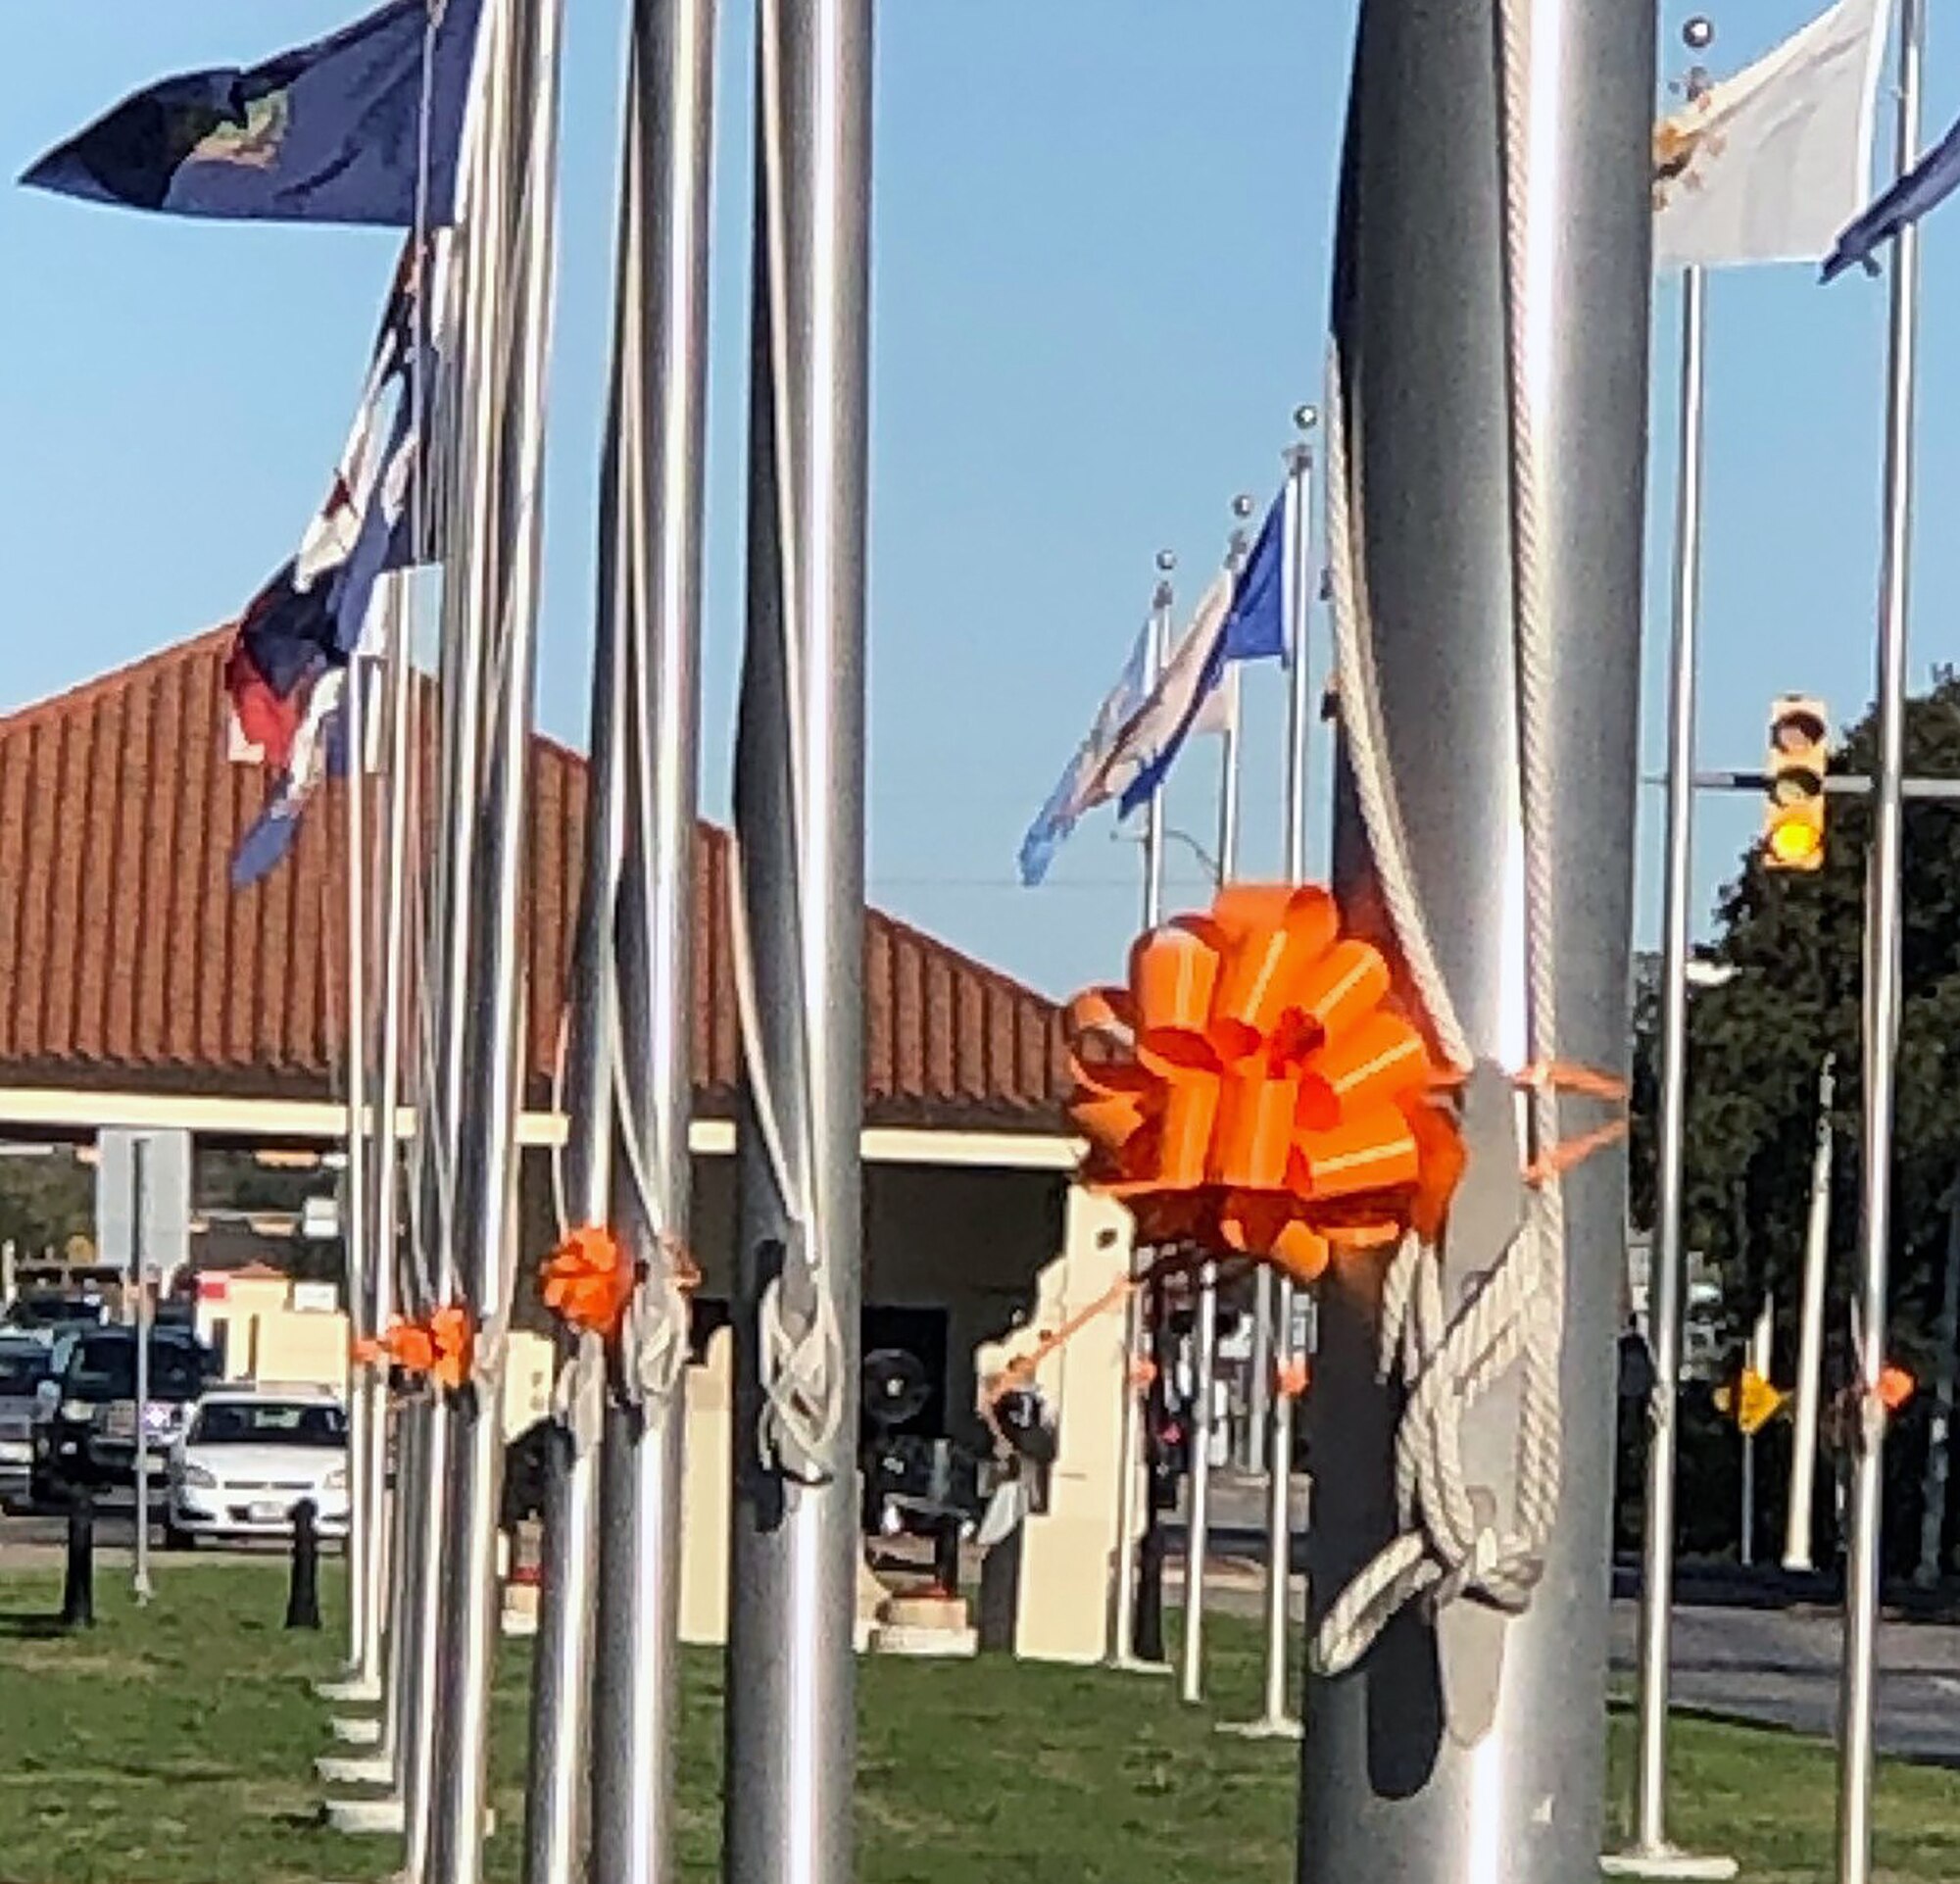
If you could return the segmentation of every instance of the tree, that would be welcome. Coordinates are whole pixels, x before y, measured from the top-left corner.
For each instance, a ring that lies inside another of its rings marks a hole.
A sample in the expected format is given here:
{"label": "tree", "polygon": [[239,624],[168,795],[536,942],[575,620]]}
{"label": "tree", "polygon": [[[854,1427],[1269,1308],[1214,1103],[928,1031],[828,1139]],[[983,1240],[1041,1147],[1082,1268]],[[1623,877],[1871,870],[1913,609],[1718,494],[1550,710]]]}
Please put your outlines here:
{"label": "tree", "polygon": [[37,1257],[45,1250],[63,1251],[73,1236],[92,1234],[94,1222],[94,1172],[78,1162],[70,1147],[54,1147],[30,1155],[0,1155],[0,1243],[11,1241],[22,1257]]}
{"label": "tree", "polygon": [[[1836,1056],[1836,1130],[1827,1386],[1845,1377],[1848,1291],[1858,1229],[1863,1086],[1864,875],[1872,819],[1866,800],[1832,796],[1824,868],[1814,873],[1765,871],[1753,850],[1721,896],[1711,958],[1737,970],[1724,985],[1696,990],[1690,1005],[1684,1229],[1688,1246],[1705,1250],[1722,1266],[1727,1325],[1739,1339],[1769,1290],[1778,1302],[1779,1354],[1791,1355],[1807,1208],[1819,1065],[1827,1052]],[[1894,1135],[1890,1357],[1924,1379],[1930,1373],[1949,1202],[1960,1174],[1960,806],[1908,803],[1903,875],[1904,973]],[[1908,769],[1960,779],[1960,677],[1948,669],[1907,710]],[[1635,993],[1635,1210],[1651,1214],[1658,1003],[1652,981]],[[1916,1534],[1922,1438],[1909,1415],[1891,1452],[1888,1535]],[[1868,715],[1843,739],[1833,770],[1870,775],[1877,732]]]}

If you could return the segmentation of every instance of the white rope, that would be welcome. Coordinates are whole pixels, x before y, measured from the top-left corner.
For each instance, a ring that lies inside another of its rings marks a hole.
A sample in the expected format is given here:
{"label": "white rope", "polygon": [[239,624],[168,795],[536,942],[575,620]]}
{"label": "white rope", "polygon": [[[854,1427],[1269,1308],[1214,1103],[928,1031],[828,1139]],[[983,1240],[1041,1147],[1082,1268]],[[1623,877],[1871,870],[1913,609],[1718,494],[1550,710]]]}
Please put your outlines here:
{"label": "white rope", "polygon": [[[1563,1329],[1564,1255],[1562,1197],[1555,1170],[1533,1188],[1525,1226],[1451,1314],[1437,1255],[1412,1235],[1400,1243],[1384,1279],[1378,1372],[1399,1377],[1405,1397],[1395,1440],[1396,1538],[1344,1588],[1321,1621],[1311,1648],[1315,1668],[1330,1675],[1351,1667],[1403,1607],[1421,1599],[1430,1614],[1467,1595],[1512,1614],[1524,1610],[1541,1578],[1557,1509],[1562,1470],[1558,1397]],[[1525,309],[1535,229],[1528,210],[1529,0],[1497,0],[1502,31],[1504,216],[1515,651],[1524,828],[1529,1053],[1540,1067],[1555,1062],[1554,912],[1548,690],[1551,635],[1540,510],[1543,487]],[[1328,526],[1343,732],[1382,900],[1407,973],[1444,1059],[1466,1070],[1473,1057],[1434,952],[1410,863],[1386,746],[1360,543],[1361,485],[1349,435],[1345,363],[1337,340],[1331,365]],[[1489,1489],[1469,1483],[1463,1463],[1463,1421],[1514,1367],[1519,1377],[1518,1437],[1509,1513]],[[1547,1079],[1532,1082],[1531,1138],[1542,1160],[1558,1142],[1557,1100]]]}

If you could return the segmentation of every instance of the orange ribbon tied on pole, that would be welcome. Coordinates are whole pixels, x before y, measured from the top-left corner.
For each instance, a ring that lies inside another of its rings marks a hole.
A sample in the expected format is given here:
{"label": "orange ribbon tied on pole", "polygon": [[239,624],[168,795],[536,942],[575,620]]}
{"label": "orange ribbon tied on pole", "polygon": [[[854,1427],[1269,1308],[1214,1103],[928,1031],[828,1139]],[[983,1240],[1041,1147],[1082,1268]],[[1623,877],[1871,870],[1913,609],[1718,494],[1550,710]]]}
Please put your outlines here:
{"label": "orange ribbon tied on pole", "polygon": [[430,1317],[427,1332],[432,1352],[428,1371],[438,1384],[452,1391],[459,1391],[472,1376],[474,1362],[474,1329],[468,1311],[462,1306],[452,1305],[438,1309]]}
{"label": "orange ribbon tied on pole", "polygon": [[635,1269],[616,1238],[604,1226],[575,1227],[543,1265],[542,1292],[546,1305],[571,1327],[612,1341],[617,1337],[636,1284]]}
{"label": "orange ribbon tied on pole", "polygon": [[1266,1259],[1305,1281],[1320,1274],[1333,1248],[1372,1248],[1395,1241],[1408,1228],[1434,1236],[1464,1164],[1454,1120],[1431,1099],[1441,1081],[1419,1031],[1393,1006],[1389,966],[1370,944],[1343,935],[1335,900],[1317,887],[1233,885],[1222,890],[1208,914],[1180,917],[1140,937],[1131,952],[1128,987],[1090,989],[1069,1005],[1066,1023],[1074,1084],[1070,1116],[1091,1147],[1084,1179],[1132,1205],[1143,1236]]}

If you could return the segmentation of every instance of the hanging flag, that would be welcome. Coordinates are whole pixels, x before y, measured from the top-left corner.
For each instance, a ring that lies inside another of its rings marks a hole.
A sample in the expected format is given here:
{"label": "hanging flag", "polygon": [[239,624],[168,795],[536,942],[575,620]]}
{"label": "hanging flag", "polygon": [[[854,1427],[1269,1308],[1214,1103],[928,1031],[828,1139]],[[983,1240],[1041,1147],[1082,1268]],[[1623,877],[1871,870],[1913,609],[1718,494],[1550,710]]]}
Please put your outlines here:
{"label": "hanging flag", "polygon": [[1960,122],[1844,229],[1824,264],[1820,279],[1827,283],[1856,264],[1875,275],[1878,272],[1875,250],[1936,208],[1960,185]]}
{"label": "hanging flag", "polygon": [[1655,126],[1653,259],[1657,268],[1711,267],[1819,261],[1869,192],[1874,118],[1889,8],[1876,0],[1840,0],[1753,64],[1690,100]]}
{"label": "hanging flag", "polygon": [[1202,597],[1192,620],[1173,652],[1156,686],[1122,733],[1108,769],[1122,772],[1119,815],[1130,816],[1159,788],[1186,742],[1195,734],[1222,730],[1234,720],[1237,689],[1224,686],[1228,670],[1243,662],[1284,658],[1288,640],[1285,618],[1287,511],[1293,494],[1289,483],[1270,506],[1251,552],[1237,574],[1224,570]]}
{"label": "hanging flag", "polygon": [[326,771],[344,772],[346,757],[340,734],[344,669],[324,669],[313,680],[286,758],[260,816],[242,839],[231,864],[232,888],[247,888],[274,870],[291,852],[307,805]]}
{"label": "hanging flag", "polygon": [[119,206],[202,218],[417,227],[447,225],[454,217],[462,130],[471,83],[481,0],[393,0],[329,37],[249,68],[220,68],[168,78],[135,94],[35,164],[21,180],[32,187]]}
{"label": "hanging flag", "polygon": [[1091,727],[1023,838],[1019,853],[1019,869],[1023,886],[1034,887],[1043,881],[1055,853],[1085,813],[1114,794],[1102,777],[1103,764],[1121,729],[1146,697],[1146,675],[1151,627],[1142,630],[1117,679],[1098,710]]}

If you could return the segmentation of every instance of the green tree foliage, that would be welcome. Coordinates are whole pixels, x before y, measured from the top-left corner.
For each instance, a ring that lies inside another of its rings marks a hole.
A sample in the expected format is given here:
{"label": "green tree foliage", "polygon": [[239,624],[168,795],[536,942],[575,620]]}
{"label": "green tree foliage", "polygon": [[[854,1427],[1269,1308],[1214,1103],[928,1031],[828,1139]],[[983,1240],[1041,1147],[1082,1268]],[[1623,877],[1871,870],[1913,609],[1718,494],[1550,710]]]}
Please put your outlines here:
{"label": "green tree foliage", "polygon": [[78,1162],[69,1147],[56,1147],[33,1155],[0,1155],[0,1243],[13,1242],[19,1256],[37,1257],[48,1249],[60,1253],[73,1235],[92,1235],[94,1216],[94,1171]]}
{"label": "green tree foliage", "polygon": [[[1824,869],[1814,873],[1766,871],[1753,852],[1722,894],[1709,960],[1737,970],[1726,984],[1691,993],[1685,1176],[1686,1239],[1722,1265],[1727,1326],[1739,1343],[1767,1290],[1777,1301],[1779,1377],[1788,1384],[1792,1363],[1820,1065],[1827,1052],[1836,1058],[1835,1142],[1827,1391],[1845,1378],[1848,1289],[1857,1236],[1863,1086],[1864,874],[1872,818],[1867,801],[1832,796]],[[1890,1358],[1930,1381],[1949,1204],[1960,1166],[1960,805],[1919,802],[1905,809],[1903,999],[1894,1136]],[[1633,1202],[1641,1221],[1651,1220],[1659,988],[1650,964],[1635,994],[1636,1061]],[[1908,712],[1908,767],[1914,773],[1960,779],[1960,676],[1944,669]],[[1892,1567],[1916,1544],[1923,1414],[1909,1413],[1896,1431],[1888,1504]],[[1870,775],[1876,731],[1869,715],[1841,740],[1833,770]],[[1781,1479],[1765,1487],[1780,1515]]]}

